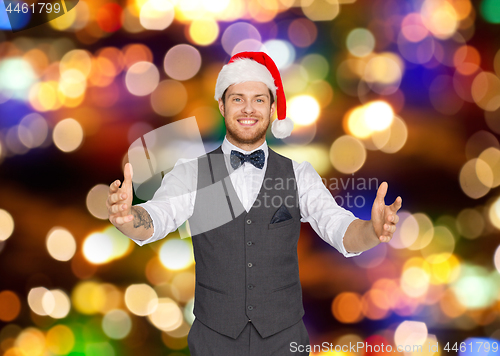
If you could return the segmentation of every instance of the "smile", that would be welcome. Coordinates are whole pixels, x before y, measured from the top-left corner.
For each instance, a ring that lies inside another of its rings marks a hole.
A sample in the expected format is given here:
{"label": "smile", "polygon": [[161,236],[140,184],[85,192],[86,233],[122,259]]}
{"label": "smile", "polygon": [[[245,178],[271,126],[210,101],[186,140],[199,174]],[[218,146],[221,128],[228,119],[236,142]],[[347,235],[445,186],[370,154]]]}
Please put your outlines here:
{"label": "smile", "polygon": [[258,120],[252,119],[239,119],[237,120],[241,125],[246,126],[253,126],[257,121]]}

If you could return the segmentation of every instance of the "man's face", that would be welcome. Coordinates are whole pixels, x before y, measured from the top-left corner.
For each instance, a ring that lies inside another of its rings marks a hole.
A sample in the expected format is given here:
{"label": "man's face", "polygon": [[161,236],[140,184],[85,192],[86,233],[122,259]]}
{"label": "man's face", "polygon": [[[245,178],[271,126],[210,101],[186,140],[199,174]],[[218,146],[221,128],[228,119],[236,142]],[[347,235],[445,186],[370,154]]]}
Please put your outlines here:
{"label": "man's face", "polygon": [[270,96],[268,87],[263,82],[244,82],[229,86],[226,92],[225,105],[219,98],[219,109],[225,120],[228,140],[234,144],[241,144],[253,146],[262,144],[265,139],[266,132],[275,109],[275,102],[270,106]]}

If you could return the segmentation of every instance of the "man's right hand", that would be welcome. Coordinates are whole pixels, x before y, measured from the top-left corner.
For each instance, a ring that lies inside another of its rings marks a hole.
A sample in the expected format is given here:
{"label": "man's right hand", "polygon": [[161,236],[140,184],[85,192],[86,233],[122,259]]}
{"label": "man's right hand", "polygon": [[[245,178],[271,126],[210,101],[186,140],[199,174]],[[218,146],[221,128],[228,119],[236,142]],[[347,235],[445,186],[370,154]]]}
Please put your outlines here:
{"label": "man's right hand", "polygon": [[120,188],[120,180],[117,180],[110,185],[106,205],[108,209],[108,218],[111,223],[117,227],[121,226],[133,220],[134,218],[131,211],[133,198],[132,183],[133,170],[131,164],[127,163],[124,168],[124,180],[122,185]]}

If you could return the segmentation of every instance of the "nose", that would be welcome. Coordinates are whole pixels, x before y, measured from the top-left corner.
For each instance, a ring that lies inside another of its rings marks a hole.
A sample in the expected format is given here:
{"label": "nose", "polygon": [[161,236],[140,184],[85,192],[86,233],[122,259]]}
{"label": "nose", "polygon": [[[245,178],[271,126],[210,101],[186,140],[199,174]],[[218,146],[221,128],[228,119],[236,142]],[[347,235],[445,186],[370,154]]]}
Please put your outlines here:
{"label": "nose", "polygon": [[243,113],[247,114],[251,114],[255,112],[255,110],[253,106],[253,104],[251,100],[248,100],[244,103],[247,103],[243,106],[242,111]]}

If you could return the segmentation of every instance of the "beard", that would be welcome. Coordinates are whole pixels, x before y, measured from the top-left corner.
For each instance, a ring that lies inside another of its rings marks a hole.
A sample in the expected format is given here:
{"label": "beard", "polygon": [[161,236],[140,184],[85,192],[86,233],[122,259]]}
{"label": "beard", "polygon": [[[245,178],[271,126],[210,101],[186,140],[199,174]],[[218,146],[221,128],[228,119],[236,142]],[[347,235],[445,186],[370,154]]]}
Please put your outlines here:
{"label": "beard", "polygon": [[[266,126],[258,127],[258,130],[250,137],[246,135],[241,134],[232,124],[228,125],[226,121],[226,126],[227,134],[231,137],[237,142],[244,144],[255,144],[263,138],[265,138],[266,133],[270,123],[270,118]],[[256,118],[260,122],[266,120],[263,118]],[[238,125],[236,120],[234,126]]]}

